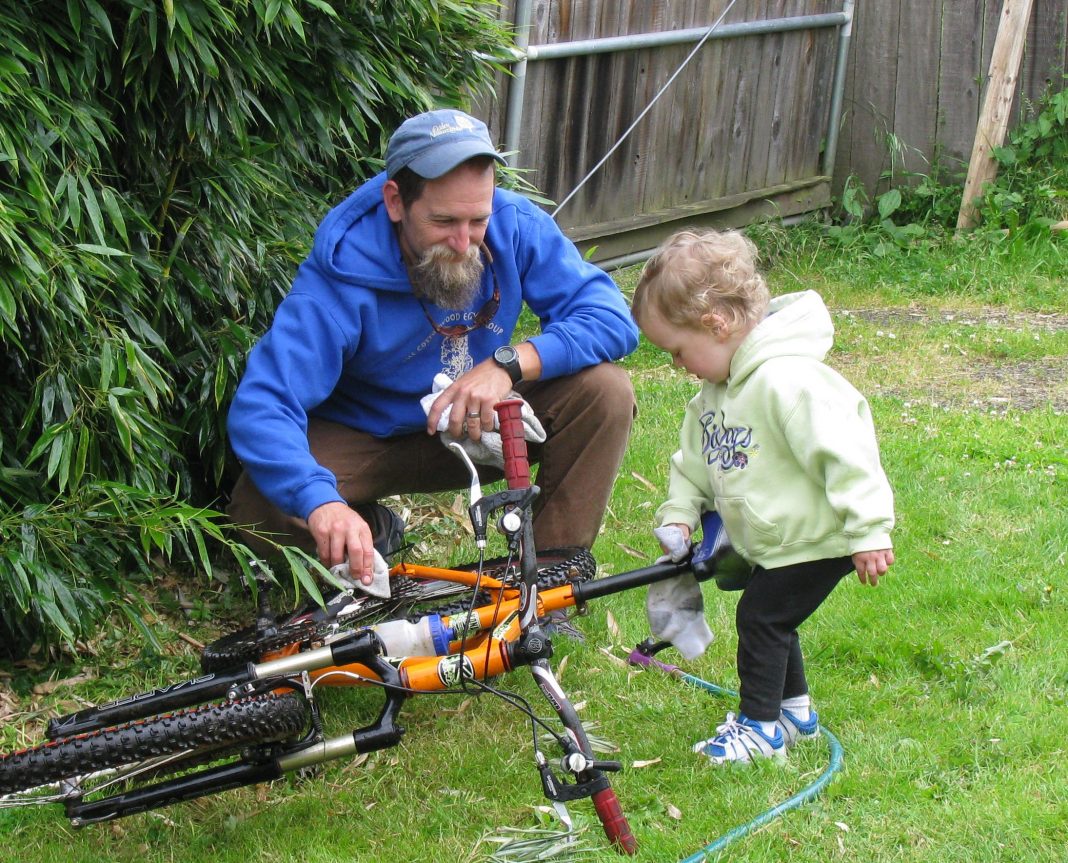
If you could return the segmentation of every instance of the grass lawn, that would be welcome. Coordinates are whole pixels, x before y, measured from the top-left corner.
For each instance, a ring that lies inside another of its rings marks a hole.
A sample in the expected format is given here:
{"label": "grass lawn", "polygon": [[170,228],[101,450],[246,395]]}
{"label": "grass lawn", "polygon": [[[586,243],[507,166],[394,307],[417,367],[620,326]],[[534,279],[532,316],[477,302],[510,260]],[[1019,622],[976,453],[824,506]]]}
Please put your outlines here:
{"label": "grass lawn", "polygon": [[[830,249],[815,237],[754,234],[767,256],[773,293],[812,288],[821,291],[834,315],[838,340],[829,360],[870,397],[896,502],[895,567],[875,590],[846,579],[801,631],[814,702],[845,751],[842,768],[819,797],[729,845],[720,858],[753,861],[1048,861],[1063,859],[1068,842],[1068,650],[1063,643],[1068,614],[1068,242],[1043,242],[1032,248],[955,242],[890,257]],[[397,748],[331,765],[316,776],[242,790],[75,832],[56,810],[0,810],[0,860],[39,863],[198,861],[333,863],[337,861],[489,860],[502,827],[553,826],[530,755],[530,722],[496,698],[447,696],[412,700],[402,715],[408,734]],[[595,603],[581,623],[587,643],[557,640],[556,667],[582,715],[625,765],[613,784],[641,846],[636,861],[684,859],[812,783],[827,767],[828,747],[822,740],[797,748],[784,766],[713,769],[690,751],[736,704],[666,675],[629,668],[621,659],[648,634],[642,590]],[[119,620],[77,661],[60,666],[39,661],[0,667],[1,744],[5,750],[36,740],[47,716],[196,673],[196,652],[182,636],[205,640],[218,632],[218,621],[248,610],[220,586],[162,576],[157,591],[165,655],[142,656]],[[645,343],[626,361],[638,395],[640,416],[595,555],[605,574],[636,568],[656,558],[651,516],[665,493],[667,464],[694,382]],[[737,596],[705,586],[706,613],[717,638],[703,657],[687,664],[669,650],[660,657],[713,684],[735,689],[733,610]],[[447,500],[417,527],[428,546],[456,561],[472,552]],[[379,704],[373,692],[327,691],[328,734],[369,722]],[[614,861],[586,800],[569,807],[583,831],[577,860]],[[502,680],[548,715],[527,673]],[[625,293],[633,289],[636,269],[615,274]],[[186,603],[174,601],[179,582]]]}

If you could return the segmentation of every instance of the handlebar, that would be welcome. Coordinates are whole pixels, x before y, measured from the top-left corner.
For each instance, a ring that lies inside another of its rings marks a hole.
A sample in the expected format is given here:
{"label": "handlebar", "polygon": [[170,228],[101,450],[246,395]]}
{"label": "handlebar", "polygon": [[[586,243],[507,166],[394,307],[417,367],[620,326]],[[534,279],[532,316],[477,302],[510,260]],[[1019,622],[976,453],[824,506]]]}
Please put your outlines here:
{"label": "handlebar", "polygon": [[495,409],[498,414],[504,461],[504,473],[509,489],[522,489],[530,487],[530,471],[527,448],[521,414],[522,400],[517,398],[503,400],[495,405]]}

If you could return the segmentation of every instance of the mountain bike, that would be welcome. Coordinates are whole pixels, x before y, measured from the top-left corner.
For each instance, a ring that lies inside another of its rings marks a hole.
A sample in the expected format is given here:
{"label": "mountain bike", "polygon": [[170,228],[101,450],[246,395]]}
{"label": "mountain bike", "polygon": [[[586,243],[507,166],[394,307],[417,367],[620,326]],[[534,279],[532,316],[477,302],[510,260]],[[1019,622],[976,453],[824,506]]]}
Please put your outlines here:
{"label": "mountain bike", "polygon": [[[74,826],[110,820],[244,786],[277,779],[290,772],[396,745],[405,731],[396,721],[405,699],[419,693],[488,691],[527,712],[534,733],[533,755],[544,793],[570,828],[566,803],[590,797],[608,840],[623,853],[635,853],[636,842],[607,776],[622,764],[596,758],[580,718],[551,671],[552,641],[541,621],[553,612],[572,608],[582,613],[588,601],[692,571],[705,578],[713,572],[710,562],[664,562],[595,580],[596,563],[586,549],[535,550],[530,513],[539,488],[532,486],[518,399],[497,404],[505,463],[506,490],[483,497],[476,467],[456,445],[472,476],[468,511],[480,556],[479,562],[452,568],[400,562],[391,566],[386,595],[374,596],[356,582],[320,605],[276,618],[262,602],[256,624],[208,645],[201,660],[205,674],[50,720],[43,744],[0,756],[0,806],[60,803]],[[378,687],[385,700],[375,722],[338,737],[326,738],[316,689],[323,685]],[[526,665],[555,713],[558,729],[537,715],[517,696],[504,692],[490,681]],[[484,559],[490,524],[495,520],[509,552],[501,558]],[[548,730],[561,749],[560,760],[550,761],[539,745],[537,727]]]}

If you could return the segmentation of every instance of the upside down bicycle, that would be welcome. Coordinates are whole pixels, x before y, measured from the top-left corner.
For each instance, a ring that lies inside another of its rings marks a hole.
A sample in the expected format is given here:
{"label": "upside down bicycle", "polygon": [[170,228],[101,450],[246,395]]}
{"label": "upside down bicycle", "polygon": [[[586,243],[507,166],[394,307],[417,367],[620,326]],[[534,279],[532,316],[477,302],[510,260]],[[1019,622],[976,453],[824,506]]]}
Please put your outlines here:
{"label": "upside down bicycle", "polygon": [[[319,605],[277,619],[263,606],[256,624],[211,643],[202,656],[203,675],[50,720],[44,743],[0,756],[0,806],[59,803],[74,826],[110,820],[281,777],[289,772],[396,745],[405,731],[396,721],[405,699],[417,693],[487,691],[501,693],[487,681],[526,665],[555,713],[561,732],[530,712],[531,722],[550,730],[563,755],[551,763],[534,739],[534,758],[544,793],[566,822],[566,803],[590,797],[609,841],[623,853],[635,853],[636,842],[606,774],[621,769],[620,762],[598,760],[576,711],[551,671],[552,641],[540,621],[550,612],[573,608],[583,611],[588,601],[693,571],[701,578],[713,575],[714,561],[664,562],[595,580],[594,558],[584,549],[535,550],[531,522],[531,507],[539,490],[531,482],[518,399],[497,404],[508,489],[483,497],[474,465],[461,453],[472,476],[469,513],[482,560],[475,564],[446,568],[400,562],[391,566],[386,596],[373,596],[356,584]],[[379,686],[385,702],[373,723],[338,737],[326,738],[316,688],[321,685]],[[509,549],[506,557],[484,560],[488,529],[494,517]]]}

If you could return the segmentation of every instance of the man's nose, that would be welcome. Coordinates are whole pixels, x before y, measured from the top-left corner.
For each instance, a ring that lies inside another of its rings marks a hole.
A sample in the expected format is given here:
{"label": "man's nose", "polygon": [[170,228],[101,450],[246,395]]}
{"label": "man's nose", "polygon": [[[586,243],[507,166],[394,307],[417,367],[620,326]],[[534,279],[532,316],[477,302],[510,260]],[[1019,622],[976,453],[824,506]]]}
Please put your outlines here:
{"label": "man's nose", "polygon": [[472,243],[471,231],[467,225],[459,225],[451,233],[448,240],[449,247],[458,254],[465,254]]}

